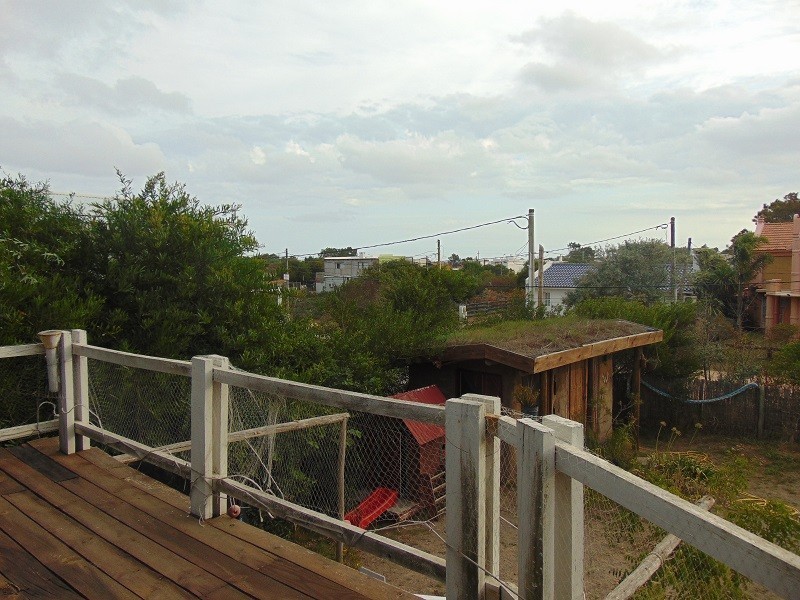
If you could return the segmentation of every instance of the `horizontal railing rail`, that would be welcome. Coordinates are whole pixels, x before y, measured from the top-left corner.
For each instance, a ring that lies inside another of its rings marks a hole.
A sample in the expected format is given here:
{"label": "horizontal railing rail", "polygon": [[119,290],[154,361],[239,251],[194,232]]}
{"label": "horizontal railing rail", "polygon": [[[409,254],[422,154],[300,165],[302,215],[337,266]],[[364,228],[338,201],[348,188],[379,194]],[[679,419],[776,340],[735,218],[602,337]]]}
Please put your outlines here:
{"label": "horizontal railing rail", "polygon": [[[545,480],[543,484],[547,490],[547,462],[550,455],[556,476],[565,476],[592,489],[781,596],[792,597],[800,587],[800,557],[706,510],[620,468],[572,443],[559,439],[547,425],[558,426],[559,418],[545,417],[544,426],[503,416],[486,415],[487,434],[495,436],[515,448],[522,457],[529,438],[535,441],[535,452],[519,463],[519,469],[536,470]],[[542,543],[548,543],[548,534],[540,528],[549,519],[540,512],[533,515],[539,529],[534,535],[542,537]],[[520,488],[525,477],[525,472],[520,472]],[[538,585],[548,585],[547,581],[539,580]],[[520,539],[518,547],[522,548],[526,545]],[[545,503],[536,510],[545,510]],[[520,522],[520,530],[526,524]]]}
{"label": "horizontal railing rail", "polygon": [[0,359],[9,358],[40,355],[46,354],[43,344],[39,343],[33,344],[4,346],[0,346]]}
{"label": "horizontal railing rail", "polygon": [[444,426],[445,410],[443,406],[430,405],[308,384],[274,378],[242,371],[213,368],[213,380],[219,383],[282,396],[355,412],[364,412],[389,417],[410,419]]}
{"label": "horizontal railing rail", "polygon": [[155,357],[109,349],[85,344],[73,343],[72,348],[75,355],[132,368],[165,373],[187,377],[191,377],[191,362],[180,360]]}
{"label": "horizontal railing rail", "polygon": [[59,427],[59,419],[52,419],[52,420],[0,429],[0,442],[8,441],[27,438],[50,432],[57,431]]}
{"label": "horizontal railing rail", "polygon": [[445,560],[407,545],[321,513],[305,508],[230,479],[222,479],[214,481],[214,487],[219,493],[224,493],[250,505],[263,509],[276,516],[282,518],[353,548],[358,548],[397,563],[414,571],[444,582],[446,578]]}
{"label": "horizontal railing rail", "polygon": [[800,589],[800,557],[750,532],[608,462],[584,450],[555,440],[555,461],[557,470],[593,489],[730,567],[784,597],[790,597]]}

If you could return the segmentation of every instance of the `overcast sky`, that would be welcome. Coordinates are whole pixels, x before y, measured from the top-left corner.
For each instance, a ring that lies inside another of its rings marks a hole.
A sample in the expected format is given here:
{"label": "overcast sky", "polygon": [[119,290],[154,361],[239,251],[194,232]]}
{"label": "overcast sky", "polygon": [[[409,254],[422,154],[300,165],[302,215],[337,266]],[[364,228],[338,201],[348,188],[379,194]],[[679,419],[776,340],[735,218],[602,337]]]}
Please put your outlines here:
{"label": "overcast sky", "polygon": [[[303,254],[329,246],[364,246],[445,231],[536,211],[536,240],[550,252],[574,240],[583,244],[655,226],[676,216],[678,242],[724,247],[763,204],[800,188],[800,4],[799,0],[648,2],[557,1],[548,9],[541,2],[365,0],[267,2],[0,0],[0,168],[48,182],[54,192],[107,196],[119,190],[115,167],[141,185],[148,175],[163,171],[206,204],[239,203],[266,252]],[[527,232],[506,223],[441,237],[443,255],[496,256],[526,251]],[[369,251],[435,256],[436,239]],[[666,239],[664,229],[643,234]]]}

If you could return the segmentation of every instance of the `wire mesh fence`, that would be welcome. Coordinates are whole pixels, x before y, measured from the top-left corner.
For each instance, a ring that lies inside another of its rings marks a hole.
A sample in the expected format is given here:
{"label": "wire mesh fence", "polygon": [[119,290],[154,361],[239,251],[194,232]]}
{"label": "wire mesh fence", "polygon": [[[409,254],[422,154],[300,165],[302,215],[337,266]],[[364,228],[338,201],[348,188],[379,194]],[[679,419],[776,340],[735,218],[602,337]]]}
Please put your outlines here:
{"label": "wire mesh fence", "polygon": [[[446,508],[444,428],[414,421],[334,409],[281,396],[232,387],[229,391],[229,431],[234,440],[228,445],[229,476],[301,506],[374,530],[442,558],[446,553],[445,513]],[[191,388],[188,378],[131,369],[89,360],[91,419],[102,427],[154,447],[165,446],[190,439]],[[606,597],[662,543],[668,533],[601,494],[586,488],[584,498],[584,588],[587,599]],[[631,597],[640,598],[776,598],[739,573],[684,542],[657,558],[657,569]],[[517,450],[503,441],[500,456],[500,535],[499,582],[511,590],[518,579]],[[364,554],[355,562],[385,573],[391,582],[419,592],[442,593],[443,585],[424,582],[425,577]],[[702,479],[702,465],[687,464],[682,466]],[[504,414],[517,418],[530,416],[504,409]],[[242,437],[237,432],[259,430]],[[5,365],[0,360],[0,377]]]}
{"label": "wire mesh fence", "polygon": [[191,440],[191,383],[189,378],[180,376],[116,365],[99,360],[89,359],[88,364],[90,421],[106,430],[155,448]]}
{"label": "wire mesh fence", "polygon": [[3,399],[0,403],[0,428],[13,427],[41,422],[53,419],[57,411],[58,395],[48,391],[47,370],[44,355],[33,355],[0,359],[0,388],[3,394]]}

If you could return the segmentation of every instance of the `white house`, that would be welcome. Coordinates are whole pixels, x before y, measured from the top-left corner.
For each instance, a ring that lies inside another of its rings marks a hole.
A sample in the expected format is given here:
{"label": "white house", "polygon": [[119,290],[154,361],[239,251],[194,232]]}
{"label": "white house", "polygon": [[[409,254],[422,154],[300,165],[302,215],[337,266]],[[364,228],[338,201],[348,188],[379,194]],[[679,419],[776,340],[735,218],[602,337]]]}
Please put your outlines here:
{"label": "white house", "polygon": [[[543,305],[549,309],[563,305],[567,294],[575,290],[578,283],[591,267],[591,264],[579,263],[553,262],[547,261],[543,266]],[[539,276],[537,271],[531,292],[535,302],[538,301]]]}
{"label": "white house", "polygon": [[317,273],[315,285],[317,293],[331,291],[348,281],[361,275],[366,269],[379,262],[379,257],[358,256],[328,257],[324,258],[324,272]]}

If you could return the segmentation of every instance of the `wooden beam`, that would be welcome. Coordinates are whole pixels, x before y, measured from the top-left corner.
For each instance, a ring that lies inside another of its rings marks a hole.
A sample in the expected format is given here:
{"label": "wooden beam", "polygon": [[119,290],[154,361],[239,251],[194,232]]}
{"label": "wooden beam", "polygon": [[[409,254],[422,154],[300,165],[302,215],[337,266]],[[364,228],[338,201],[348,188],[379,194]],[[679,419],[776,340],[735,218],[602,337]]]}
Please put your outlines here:
{"label": "wooden beam", "polygon": [[7,428],[0,430],[0,442],[24,438],[38,435],[44,433],[55,431],[59,430],[59,419],[53,419],[53,420]]}
{"label": "wooden beam", "polygon": [[35,344],[18,345],[4,346],[0,346],[0,359],[9,358],[40,355],[45,355],[44,345],[40,343]]}
{"label": "wooden beam", "polygon": [[615,502],[634,512],[737,571],[783,597],[793,597],[800,588],[800,557],[760,537],[658,487],[598,457],[556,440],[556,469],[594,489]]}
{"label": "wooden beam", "polygon": [[446,402],[446,489],[447,503],[446,518],[447,540],[446,560],[447,564],[446,595],[449,600],[469,600],[483,598],[485,591],[485,558],[486,544],[485,533],[486,501],[484,485],[486,474],[486,408],[483,402],[464,399],[451,399]]}
{"label": "wooden beam", "polygon": [[160,372],[188,377],[191,377],[191,362],[143,355],[113,350],[86,344],[73,344],[73,351],[76,355],[128,367]]}
{"label": "wooden beam", "polygon": [[656,343],[663,341],[663,331],[660,330],[610,339],[584,345],[579,347],[550,354],[542,355],[535,358],[534,372],[539,373],[587,359]]}
{"label": "wooden beam", "polygon": [[110,432],[91,424],[83,423],[75,423],[76,433],[86,436],[97,442],[110,447],[125,454],[135,456],[139,460],[150,463],[160,468],[188,479],[191,475],[191,464],[187,461],[180,459],[165,452],[157,450],[125,437]]}
{"label": "wooden beam", "polygon": [[526,600],[551,600],[554,596],[555,481],[554,436],[552,430],[527,417],[518,421],[519,444],[517,448],[518,565],[518,584],[519,598]]}
{"label": "wooden beam", "polygon": [[229,385],[277,395],[357,412],[366,412],[394,418],[406,418],[444,426],[445,410],[443,406],[422,404],[414,402],[394,399],[273,378],[240,371],[227,371],[214,369],[214,380]]}
{"label": "wooden beam", "polygon": [[[576,600],[584,598],[584,489],[581,483],[557,471],[555,477],[555,521],[558,525],[558,534],[554,540],[554,578],[555,584],[554,596],[556,600]],[[584,427],[579,423],[554,415],[547,415],[542,418],[542,425],[551,429],[556,438],[580,449],[584,448]]]}
{"label": "wooden beam", "polygon": [[[635,594],[638,589],[645,585],[669,557],[681,542],[679,538],[672,534],[668,534],[662,540],[622,582],[607,595],[605,600],[626,600]],[[703,496],[696,504],[702,509],[709,510],[714,503],[714,498],[710,496]]]}
{"label": "wooden beam", "polygon": [[441,356],[441,360],[449,362],[456,361],[476,360],[492,361],[529,373],[534,373],[534,359],[528,356],[485,343],[471,344],[449,347],[445,349]]}
{"label": "wooden beam", "polygon": [[[338,423],[349,419],[349,413],[337,413],[332,415],[326,415],[271,425],[267,425],[249,429],[228,433],[228,443],[232,443],[249,439],[271,435],[284,432],[306,429],[311,427],[328,425]],[[191,440],[187,440],[158,447],[158,450],[169,453],[173,453],[182,452],[190,450],[192,445]]]}
{"label": "wooden beam", "polygon": [[246,504],[262,509],[277,517],[285,519],[351,547],[357,548],[399,564],[414,571],[443,582],[446,577],[446,565],[443,559],[372,532],[364,530],[347,522],[299,506],[274,496],[229,479],[214,481],[215,487]]}

